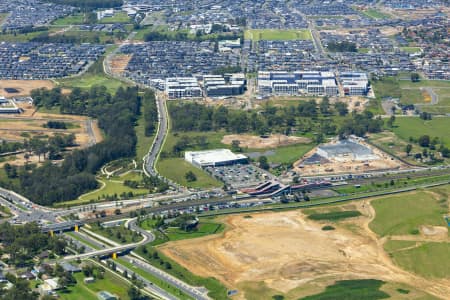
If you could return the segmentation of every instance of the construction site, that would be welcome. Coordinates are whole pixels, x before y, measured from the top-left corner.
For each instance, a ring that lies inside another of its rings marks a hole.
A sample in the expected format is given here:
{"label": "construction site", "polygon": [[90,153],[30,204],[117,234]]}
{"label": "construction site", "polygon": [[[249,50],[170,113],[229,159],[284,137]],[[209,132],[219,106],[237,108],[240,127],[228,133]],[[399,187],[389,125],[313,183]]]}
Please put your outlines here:
{"label": "construction site", "polygon": [[294,163],[294,171],[303,176],[312,176],[326,174],[346,174],[351,173],[355,174],[374,171],[406,169],[407,165],[361,139],[353,138],[344,140],[340,140],[336,139],[326,144],[322,144],[305,154],[301,159]]}

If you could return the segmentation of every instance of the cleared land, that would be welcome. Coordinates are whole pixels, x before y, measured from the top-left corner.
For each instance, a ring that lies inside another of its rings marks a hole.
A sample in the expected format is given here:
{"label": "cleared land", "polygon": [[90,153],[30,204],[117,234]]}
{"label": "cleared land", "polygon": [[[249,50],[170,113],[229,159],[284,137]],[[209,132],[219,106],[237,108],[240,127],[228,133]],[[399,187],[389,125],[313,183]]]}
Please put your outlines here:
{"label": "cleared land", "polygon": [[[28,96],[32,90],[42,88],[52,89],[55,85],[53,81],[47,80],[0,80],[0,95],[7,97],[7,98],[17,96]],[[6,88],[13,88],[19,91],[17,93],[9,93],[4,90]]]}
{"label": "cleared land", "polygon": [[[164,254],[190,270],[195,274],[206,277],[213,276],[230,288],[239,289],[236,299],[268,299],[276,295],[284,295],[286,299],[298,299],[305,296],[321,294],[327,286],[331,288],[336,280],[363,279],[376,279],[389,282],[380,289],[397,299],[407,299],[432,298],[428,293],[444,298],[450,293],[450,280],[448,276],[439,279],[422,277],[399,268],[389,257],[383,248],[383,241],[369,229],[368,225],[377,214],[368,201],[338,206],[289,212],[226,216],[221,218],[226,224],[228,229],[223,235],[167,243],[158,247]],[[308,219],[306,214],[327,214],[346,211],[359,211],[363,216],[354,216],[341,221],[333,220],[315,221]],[[321,228],[330,223],[336,228],[332,231],[325,231]],[[409,291],[407,296],[398,291],[398,288]],[[438,248],[435,253],[442,253],[445,249]],[[409,193],[402,196],[409,199]],[[449,258],[440,256],[440,260]],[[397,212],[404,210],[390,209]],[[438,258],[431,263],[437,263]]]}
{"label": "cleared land", "polygon": [[259,149],[274,148],[278,147],[291,145],[296,144],[308,144],[312,141],[308,138],[303,137],[289,136],[278,134],[271,135],[267,137],[248,135],[243,134],[241,135],[233,134],[235,135],[228,135],[224,136],[221,142],[224,144],[231,145],[233,141],[238,140],[240,147],[255,149]]}
{"label": "cleared land", "polygon": [[312,38],[310,31],[306,29],[302,30],[285,30],[263,29],[253,29],[244,31],[244,38],[250,40],[256,41],[263,40],[311,40]]}
{"label": "cleared land", "polygon": [[112,72],[119,75],[123,74],[128,64],[132,57],[132,55],[115,55],[112,60],[110,66]]}

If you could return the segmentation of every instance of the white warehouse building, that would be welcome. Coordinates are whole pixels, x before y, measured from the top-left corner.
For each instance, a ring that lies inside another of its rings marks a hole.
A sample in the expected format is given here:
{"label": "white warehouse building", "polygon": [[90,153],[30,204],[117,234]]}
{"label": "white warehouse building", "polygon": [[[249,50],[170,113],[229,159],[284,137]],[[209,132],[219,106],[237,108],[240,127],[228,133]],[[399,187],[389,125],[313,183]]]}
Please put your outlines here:
{"label": "white warehouse building", "polygon": [[185,160],[195,166],[199,168],[204,168],[210,166],[220,166],[231,165],[241,163],[248,163],[248,159],[245,155],[241,154],[235,154],[228,149],[213,149],[215,150],[193,151],[185,151]]}

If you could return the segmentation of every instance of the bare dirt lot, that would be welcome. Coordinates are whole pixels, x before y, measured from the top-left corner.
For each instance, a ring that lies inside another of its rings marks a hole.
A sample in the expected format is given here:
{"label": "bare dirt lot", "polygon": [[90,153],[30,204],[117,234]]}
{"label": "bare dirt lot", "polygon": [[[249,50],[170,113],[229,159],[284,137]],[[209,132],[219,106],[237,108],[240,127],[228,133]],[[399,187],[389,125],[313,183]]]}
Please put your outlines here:
{"label": "bare dirt lot", "polygon": [[125,70],[125,69],[132,57],[132,55],[115,55],[111,62],[111,71],[116,74],[122,74]]}
{"label": "bare dirt lot", "polygon": [[[0,95],[8,98],[16,96],[29,96],[31,91],[35,89],[44,88],[51,89],[56,85],[52,81],[48,80],[0,80]],[[6,88],[13,88],[19,91],[17,93],[7,93],[4,89]]]}
{"label": "bare dirt lot", "polygon": [[290,145],[303,143],[308,145],[312,141],[308,138],[303,137],[289,136],[278,134],[271,135],[267,137],[263,137],[250,135],[239,135],[235,134],[233,135],[228,135],[224,136],[221,142],[225,144],[231,145],[234,140],[240,141],[240,147],[246,147],[252,149],[260,149],[273,148]]}
{"label": "bare dirt lot", "polygon": [[[450,285],[448,280],[434,280],[426,279],[405,271],[395,266],[383,248],[383,244],[369,228],[368,224],[374,217],[375,212],[369,203],[359,203],[347,205],[362,212],[363,216],[332,225],[337,229],[323,232],[322,228],[326,223],[309,220],[301,211],[225,216],[222,220],[229,226],[224,234],[197,239],[173,242],[159,246],[163,253],[198,275],[207,277],[212,276],[218,279],[230,288],[239,289],[236,299],[254,299],[246,295],[250,283],[258,283],[272,290],[291,295],[289,300],[316,293],[336,280],[373,278],[396,283],[406,284],[445,299],[450,293]],[[257,292],[265,293],[263,289]],[[261,293],[261,299],[265,298]]]}

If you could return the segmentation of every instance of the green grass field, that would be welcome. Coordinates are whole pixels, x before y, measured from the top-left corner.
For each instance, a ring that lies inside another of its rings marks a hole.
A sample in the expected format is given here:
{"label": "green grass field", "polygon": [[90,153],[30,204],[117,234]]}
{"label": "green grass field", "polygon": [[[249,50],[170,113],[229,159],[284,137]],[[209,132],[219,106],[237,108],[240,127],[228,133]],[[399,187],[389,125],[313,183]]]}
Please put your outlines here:
{"label": "green grass field", "polygon": [[[157,164],[157,168],[161,175],[170,179],[184,186],[191,188],[207,188],[220,187],[224,185],[212,177],[204,171],[193,166],[187,162],[182,158],[169,158],[167,159],[160,159]],[[188,182],[185,177],[185,174],[191,170],[196,176],[197,180],[192,182]]]}
{"label": "green grass field", "polygon": [[136,160],[138,164],[142,164],[142,160],[143,158],[148,152],[151,146],[154,139],[154,135],[150,136],[145,136],[145,124],[144,117],[145,116],[141,115],[138,120],[135,129],[137,137],[136,154]]}
{"label": "green grass field", "polygon": [[58,19],[53,22],[52,21],[52,25],[64,26],[73,25],[79,25],[84,24],[85,16],[83,13],[76,13],[78,14],[71,15],[61,18]]}
{"label": "green grass field", "polygon": [[378,10],[374,9],[371,8],[364,11],[362,13],[370,18],[375,19],[387,19],[391,18],[391,16]]}
{"label": "green grass field", "polygon": [[356,217],[361,216],[361,213],[358,211],[352,210],[354,211],[342,211],[323,213],[314,213],[309,215],[308,218],[312,220],[321,221],[339,221],[344,219]]}
{"label": "green grass field", "polygon": [[[402,194],[380,198],[371,202],[376,212],[375,219],[369,225],[370,229],[380,236],[412,234],[414,231],[418,230],[421,225],[433,225],[446,226],[443,216],[448,213],[448,208],[442,207],[448,204],[442,204],[441,199],[434,198],[431,194],[424,191],[419,191],[406,194]],[[431,191],[435,191],[433,188]]]}
{"label": "green grass field", "polygon": [[151,274],[144,271],[136,266],[128,260],[123,258],[118,258],[117,262],[131,270],[135,273],[150,281],[155,284],[159,287],[165,290],[181,299],[192,299],[194,298],[190,297],[166,282]]}
{"label": "green grass field", "polygon": [[111,78],[104,74],[91,74],[87,73],[81,76],[77,76],[58,80],[61,87],[71,89],[77,87],[83,89],[89,89],[93,86],[98,85],[102,85],[106,87],[109,92],[114,94],[120,86],[124,87],[128,85],[123,82],[113,78]]}
{"label": "green grass field", "polygon": [[302,30],[284,30],[262,29],[253,29],[244,31],[244,38],[248,40],[258,41],[261,40],[311,40],[312,38],[310,31],[306,29]]}
{"label": "green grass field", "polygon": [[299,144],[281,147],[274,149],[275,154],[267,156],[268,160],[272,163],[287,164],[292,164],[299,159],[306,153],[316,146],[312,143],[310,144]]}
{"label": "green grass field", "polygon": [[130,23],[131,20],[125,12],[116,12],[113,17],[106,17],[100,20],[99,23],[105,24],[114,23]]}
{"label": "green grass field", "polygon": [[[204,286],[210,291],[208,295],[213,299],[218,300],[222,300],[229,299],[227,296],[227,288],[214,278],[206,278],[198,276],[192,273],[188,270],[158,251],[158,256],[156,259],[153,255],[154,249],[152,248],[148,249],[147,253],[143,253],[143,247],[139,247],[137,250],[137,253],[145,258],[150,263],[156,267],[161,269],[182,280],[191,285],[198,286]],[[171,267],[167,269],[165,263],[169,263]]]}
{"label": "green grass field", "polygon": [[449,133],[450,123],[450,118],[444,117],[435,117],[434,119],[427,121],[423,120],[418,117],[409,117],[407,118],[397,118],[395,122],[395,126],[393,129],[394,133],[403,140],[408,141],[410,137],[418,138],[423,135],[429,135],[431,138],[436,137],[443,141],[446,146],[450,148],[450,137]]}
{"label": "green grass field", "polygon": [[90,224],[91,227],[90,230],[120,244],[126,244],[139,242],[142,238],[142,236],[134,231],[128,229],[123,226],[117,226],[109,228],[104,228],[95,224]]}
{"label": "green grass field", "polygon": [[200,222],[196,229],[191,231],[187,232],[178,228],[168,228],[165,232],[169,239],[172,241],[187,239],[196,238],[208,235],[215,234],[219,233],[223,231],[225,227],[222,223],[204,222]]}
{"label": "green grass field", "polygon": [[362,299],[367,300],[384,299],[389,298],[388,294],[380,290],[380,289],[384,283],[383,281],[371,279],[365,279],[361,280],[350,280],[338,281],[333,285],[326,287],[325,291],[319,294],[314,295],[301,298],[303,300],[324,300],[328,299],[339,300],[358,300]]}
{"label": "green grass field", "polygon": [[400,47],[401,50],[407,53],[413,54],[414,53],[420,52],[422,49],[419,47]]}
{"label": "green grass field", "polygon": [[[390,252],[390,255],[396,264],[407,270],[428,278],[449,278],[450,262],[449,256],[450,250],[450,243],[446,242],[438,243],[440,242],[427,242],[429,243],[424,243],[416,247],[399,251]],[[391,241],[391,245],[397,243],[402,241]]]}
{"label": "green grass field", "polygon": [[77,281],[77,284],[69,287],[66,291],[59,291],[58,294],[62,300],[77,300],[81,299],[86,300],[97,300],[98,298],[97,293],[104,290],[116,295],[122,300],[128,300],[130,299],[127,293],[129,287],[129,283],[128,283],[115,274],[110,271],[106,271],[103,279],[97,279],[95,282],[87,284],[84,283],[84,277],[83,273],[79,273],[73,274]]}

